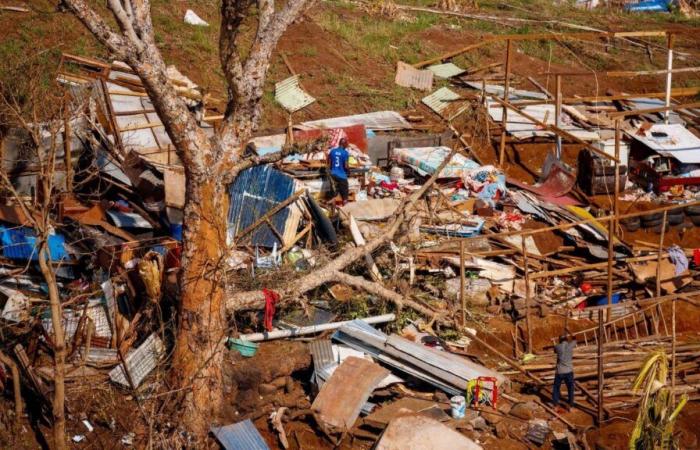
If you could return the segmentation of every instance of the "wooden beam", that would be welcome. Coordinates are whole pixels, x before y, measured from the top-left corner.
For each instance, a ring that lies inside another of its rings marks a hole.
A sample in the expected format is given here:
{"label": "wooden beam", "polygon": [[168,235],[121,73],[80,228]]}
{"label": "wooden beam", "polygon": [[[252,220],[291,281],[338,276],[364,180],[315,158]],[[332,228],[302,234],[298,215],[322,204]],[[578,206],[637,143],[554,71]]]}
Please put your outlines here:
{"label": "wooden beam", "polygon": [[274,207],[258,219],[252,224],[236,235],[233,240],[234,244],[238,244],[240,239],[254,230],[264,223],[272,216],[286,207],[297,200],[300,196],[307,191],[304,189],[297,192],[285,200]]}
{"label": "wooden beam", "polygon": [[[561,102],[566,103],[603,102],[632,99],[641,97],[648,98],[665,98],[666,92],[654,92],[652,93],[620,94],[603,96],[563,97]],[[694,96],[700,93],[700,87],[683,87],[671,89],[671,95],[674,97]],[[536,105],[550,103],[552,100],[524,100],[511,102],[514,106]]]}
{"label": "wooden beam", "polygon": [[514,106],[509,102],[501,99],[494,95],[489,96],[504,107],[504,118],[505,116],[505,108],[509,108],[516,112],[527,119],[549,131],[573,141],[581,145],[595,153],[613,161],[619,162],[619,160],[587,142],[556,126],[547,124],[528,114],[521,110],[521,109]]}
{"label": "wooden beam", "polygon": [[[455,239],[443,241],[443,244],[453,243],[457,244],[461,239],[492,238],[520,235],[533,235],[545,232],[564,230],[575,227],[580,225],[598,223],[606,223],[616,217],[614,215],[604,216],[605,217],[583,219],[578,221],[561,224],[537,229],[519,230],[509,231],[485,235],[479,235],[467,238]],[[651,210],[635,212],[618,215],[617,219],[623,219],[637,217],[655,213],[677,209],[679,205],[669,205],[656,208]],[[684,204],[684,207],[693,206],[700,206],[700,201],[695,201]]]}
{"label": "wooden beam", "polygon": [[652,113],[656,113],[668,111],[672,111],[680,109],[685,109],[696,108],[700,107],[700,102],[694,102],[696,103],[681,104],[661,107],[635,110],[626,111],[622,111],[608,114],[609,118],[618,118],[630,116],[635,115],[640,115]]}
{"label": "wooden beam", "polygon": [[[511,54],[512,40],[507,40],[505,69],[506,73],[503,101],[508,102],[509,100],[510,75],[511,67]],[[504,163],[506,139],[507,109],[504,107],[502,111],[502,130],[500,138],[499,151],[499,165],[502,169]]]}

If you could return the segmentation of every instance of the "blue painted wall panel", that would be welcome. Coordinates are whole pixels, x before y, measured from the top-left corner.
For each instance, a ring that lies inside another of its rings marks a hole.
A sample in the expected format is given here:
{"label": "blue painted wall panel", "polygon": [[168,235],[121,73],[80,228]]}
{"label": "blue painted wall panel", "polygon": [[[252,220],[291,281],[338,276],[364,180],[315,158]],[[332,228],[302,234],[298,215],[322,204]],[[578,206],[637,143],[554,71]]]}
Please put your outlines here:
{"label": "blue painted wall panel", "polygon": [[[231,238],[252,224],[275,206],[288,198],[294,193],[295,185],[293,178],[270,166],[258,166],[243,171],[229,188],[229,195],[230,205],[228,218],[229,236]],[[283,245],[267,225],[262,225],[250,235],[252,244],[271,248],[276,243],[279,248]],[[290,215],[289,208],[285,208],[272,216],[271,221],[280,234],[284,234],[285,224]]]}

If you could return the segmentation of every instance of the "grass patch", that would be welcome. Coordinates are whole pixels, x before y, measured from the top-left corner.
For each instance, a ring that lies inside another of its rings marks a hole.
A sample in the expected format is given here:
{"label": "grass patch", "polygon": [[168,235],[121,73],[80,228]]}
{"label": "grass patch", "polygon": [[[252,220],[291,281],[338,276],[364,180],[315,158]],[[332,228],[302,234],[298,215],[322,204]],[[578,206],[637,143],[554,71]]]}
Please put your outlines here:
{"label": "grass patch", "polygon": [[415,15],[415,19],[411,21],[390,20],[379,17],[365,15],[350,22],[348,18],[333,11],[324,11],[319,16],[318,23],[325,31],[336,34],[351,45],[357,53],[385,61],[393,64],[398,58],[410,63],[418,61],[423,50],[423,45],[420,40],[416,38],[415,34],[428,29],[437,24],[440,20],[439,16],[433,14],[421,13]]}

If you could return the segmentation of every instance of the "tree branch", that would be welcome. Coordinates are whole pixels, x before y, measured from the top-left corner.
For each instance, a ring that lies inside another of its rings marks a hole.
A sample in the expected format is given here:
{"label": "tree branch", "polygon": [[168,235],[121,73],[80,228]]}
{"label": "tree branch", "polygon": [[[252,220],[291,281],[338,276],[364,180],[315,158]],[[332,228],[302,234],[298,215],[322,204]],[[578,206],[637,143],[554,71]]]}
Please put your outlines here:
{"label": "tree branch", "polygon": [[[366,255],[371,253],[393,239],[408,216],[408,208],[421,198],[432,186],[438,178],[440,173],[458,151],[455,147],[421,188],[408,197],[404,198],[394,214],[386,231],[363,246],[345,249],[341,255],[324,266],[311,272],[288,284],[281,290],[282,302],[294,300],[304,293],[335,279],[337,273]],[[233,312],[241,310],[260,309],[264,307],[264,294],[259,290],[233,293],[226,301],[226,307],[229,312]]]}
{"label": "tree branch", "polygon": [[64,3],[102,45],[106,47],[119,59],[126,60],[128,55],[135,52],[129,42],[122,36],[113,31],[102,18],[99,14],[98,14],[89,6],[85,0],[65,0]]}
{"label": "tree branch", "polygon": [[328,141],[322,138],[304,145],[295,144],[283,146],[281,151],[261,156],[255,155],[251,155],[241,160],[235,164],[231,170],[226,172],[228,176],[224,178],[224,183],[229,183],[242,171],[251,167],[266,164],[273,164],[278,162],[291,155],[313,153],[323,151],[323,145]]}
{"label": "tree branch", "polygon": [[[204,176],[210,175],[214,165],[212,148],[218,148],[217,141],[210,141],[195,119],[183,99],[179,97],[172,83],[168,80],[164,61],[156,45],[150,15],[150,6],[147,0],[132,5],[131,12],[136,11],[130,17],[119,0],[109,0],[110,9],[120,25],[123,34],[115,33],[94,10],[83,0],[65,0],[66,5],[101,43],[131,67],[141,80],[178,154],[190,174]],[[139,36],[135,35],[138,28]]]}
{"label": "tree branch", "polygon": [[273,51],[282,35],[288,27],[300,14],[308,4],[310,0],[290,0],[278,11],[271,14],[270,8],[274,9],[274,4],[272,0],[258,0],[260,17],[257,32],[248,57],[242,67],[242,77],[233,77],[228,82],[234,81],[229,90],[236,95],[230,98],[220,135],[222,147],[226,153],[224,164],[235,164],[241,155],[242,149],[241,144],[249,138],[258,126],[261,116],[261,101]]}

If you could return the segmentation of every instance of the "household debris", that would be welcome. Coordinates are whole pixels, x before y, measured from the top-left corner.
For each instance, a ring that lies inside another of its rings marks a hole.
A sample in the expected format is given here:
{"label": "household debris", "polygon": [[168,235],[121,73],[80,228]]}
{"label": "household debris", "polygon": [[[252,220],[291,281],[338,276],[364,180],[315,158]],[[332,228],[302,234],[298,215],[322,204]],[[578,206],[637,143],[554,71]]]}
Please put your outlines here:
{"label": "household debris", "polygon": [[[397,85],[430,91],[437,76],[441,86],[410,111],[381,111],[295,123],[290,115],[314,103],[296,75],[275,84],[275,98],[289,116],[289,129],[261,131],[246,146],[246,157],[259,158],[284,150],[286,157],[278,163],[247,168],[229,185],[228,247],[222,250],[222,275],[234,296],[239,285],[260,287],[263,299],[235,312],[221,346],[230,360],[256,368],[270,346],[298,343],[309,362],[275,360],[274,368],[259,369],[254,394],[235,411],[237,423],[210,429],[224,448],[269,448],[264,428],[292,448],[302,426],[337,445],[349,435],[382,449],[447,448],[480,449],[506,438],[543,446],[576,429],[570,419],[545,405],[556,364],[550,348],[566,327],[575,337],[576,408],[597,418],[597,408],[609,415],[636,406],[642,397],[631,388],[631,379],[652,349],[663,348],[675,357],[674,391],[700,400],[699,345],[676,336],[676,303],[697,299],[700,253],[694,240],[682,238],[700,226],[698,108],[669,102],[676,115],[666,124],[665,105],[638,94],[566,97],[522,89],[515,74],[497,72],[508,63],[462,69],[447,58],[421,65],[397,64]],[[49,256],[65,298],[63,321],[69,345],[67,380],[104,379],[138,400],[154,394],[166,384],[157,373],[169,357],[172,337],[164,331],[177,303],[177,276],[182,250],[185,185],[185,170],[139,79],[124,65],[65,54],[57,79],[90,104],[71,111],[71,134],[61,158],[61,201],[50,221]],[[45,291],[37,266],[36,234],[14,199],[8,197],[0,210],[2,324],[21,345],[11,348],[25,386],[46,404],[54,380],[48,357],[54,349]],[[167,73],[208,134],[220,122],[225,105],[171,66]],[[477,152],[478,133],[488,134],[488,146],[499,141],[524,153],[545,146],[549,155],[530,177]],[[341,206],[326,171],[326,154],[344,138],[348,140],[350,203]],[[4,162],[20,195],[31,196],[37,177],[21,165],[22,133],[14,132],[4,139]],[[333,274],[326,283],[306,278],[314,267]],[[91,417],[79,431],[91,433],[103,424]],[[577,158],[565,160],[561,150],[575,147]],[[352,259],[344,266],[334,266],[333,257]]]}

